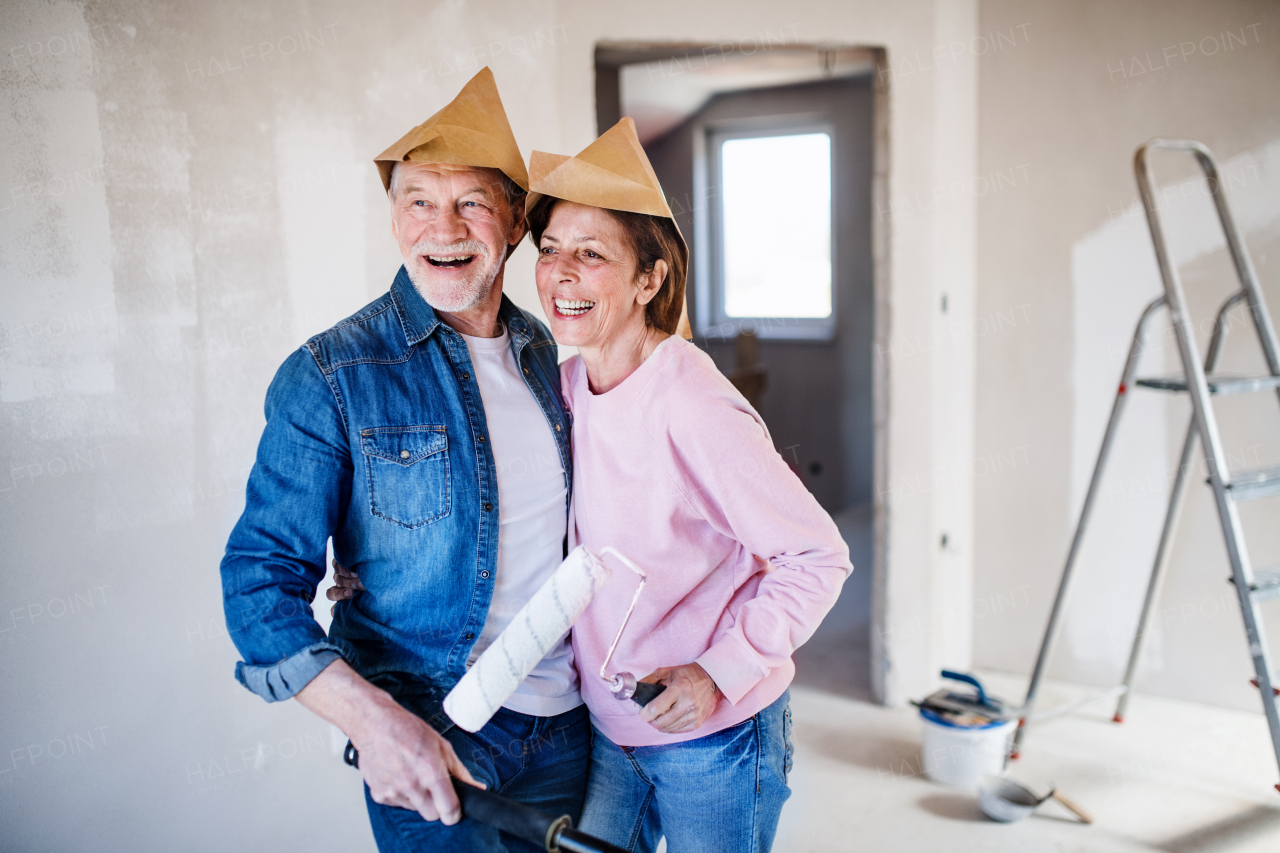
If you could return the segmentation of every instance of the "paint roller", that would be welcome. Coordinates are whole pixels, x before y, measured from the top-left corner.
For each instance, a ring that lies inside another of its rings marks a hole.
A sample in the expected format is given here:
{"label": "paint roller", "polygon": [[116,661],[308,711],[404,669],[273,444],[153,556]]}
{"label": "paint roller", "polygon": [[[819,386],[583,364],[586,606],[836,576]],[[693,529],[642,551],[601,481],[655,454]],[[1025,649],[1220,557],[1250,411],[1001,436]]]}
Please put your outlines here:
{"label": "paint roller", "polygon": [[612,573],[601,557],[610,553],[641,578],[625,617],[602,665],[600,674],[618,699],[630,699],[643,706],[665,689],[663,685],[638,682],[632,673],[622,672],[611,678],[604,673],[645,585],[646,575],[640,568],[612,547],[603,548],[599,554],[580,544],[571,553],[475,662],[445,698],[443,707],[450,719],[465,731],[475,732],[482,728],[511,696],[533,669],[570,629]]}
{"label": "paint roller", "polygon": [[[620,672],[611,678],[604,674],[648,579],[643,571],[614,548],[605,548],[598,554],[581,545],[573,551],[482,654],[444,700],[444,710],[457,726],[474,733],[486,724],[536,666],[573,625],[611,574],[601,555],[611,554],[641,578],[624,619],[600,669],[600,677],[607,682],[616,698],[645,705],[665,689],[664,685],[639,682],[630,672]],[[464,815],[551,850],[566,853],[621,853],[621,849],[574,829],[568,816],[553,817],[500,795],[454,780]],[[347,764],[359,768],[359,753],[349,740],[343,757]]]}

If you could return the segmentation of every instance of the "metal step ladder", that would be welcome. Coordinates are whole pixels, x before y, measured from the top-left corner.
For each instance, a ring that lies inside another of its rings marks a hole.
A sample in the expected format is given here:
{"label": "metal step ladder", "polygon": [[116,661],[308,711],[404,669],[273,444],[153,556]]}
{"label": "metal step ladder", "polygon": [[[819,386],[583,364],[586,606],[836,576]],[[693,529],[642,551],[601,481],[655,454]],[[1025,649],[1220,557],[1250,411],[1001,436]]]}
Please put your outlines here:
{"label": "metal step ladder", "polygon": [[[1270,665],[1258,604],[1280,596],[1280,566],[1255,570],[1250,562],[1237,506],[1241,502],[1280,494],[1280,467],[1230,472],[1223,449],[1212,400],[1213,396],[1272,391],[1280,398],[1280,368],[1276,332],[1269,315],[1250,259],[1229,209],[1216,163],[1208,149],[1199,142],[1155,139],[1139,148],[1135,155],[1135,172],[1163,283],[1164,294],[1147,305],[1139,319],[1031,679],[1014,740],[1012,757],[1017,758],[1027,726],[1107,698],[1120,698],[1113,720],[1123,722],[1149,621],[1168,562],[1173,531],[1176,527],[1197,441],[1202,448],[1231,567],[1231,579],[1237,592],[1256,676],[1252,683],[1259,688],[1276,758],[1280,765],[1280,718],[1276,708],[1280,690]],[[1056,635],[1069,584],[1121,416],[1132,388],[1189,394],[1193,408],[1123,684],[1082,701],[1036,713],[1037,694]],[[1156,202],[1148,155],[1157,148],[1193,154],[1205,174],[1241,287],[1221,305],[1202,366],[1179,275],[1168,249]],[[1269,375],[1250,377],[1221,375],[1214,373],[1229,327],[1228,312],[1242,302],[1246,305],[1266,361]],[[1170,378],[1135,378],[1143,350],[1147,323],[1160,308],[1167,308],[1177,341],[1184,375]]]}

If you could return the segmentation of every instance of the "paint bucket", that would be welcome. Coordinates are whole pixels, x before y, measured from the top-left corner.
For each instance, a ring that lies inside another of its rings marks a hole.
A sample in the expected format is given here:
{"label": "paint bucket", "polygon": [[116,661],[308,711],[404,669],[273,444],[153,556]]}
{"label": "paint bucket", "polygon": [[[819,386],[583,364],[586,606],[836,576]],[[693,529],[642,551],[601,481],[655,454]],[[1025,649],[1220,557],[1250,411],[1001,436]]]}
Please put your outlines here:
{"label": "paint bucket", "polygon": [[981,725],[960,725],[927,708],[921,707],[920,712],[923,725],[922,766],[927,776],[933,781],[946,787],[962,790],[976,790],[984,776],[1002,774],[1006,766],[1010,748],[1010,741],[1016,724],[1014,720],[993,720]]}

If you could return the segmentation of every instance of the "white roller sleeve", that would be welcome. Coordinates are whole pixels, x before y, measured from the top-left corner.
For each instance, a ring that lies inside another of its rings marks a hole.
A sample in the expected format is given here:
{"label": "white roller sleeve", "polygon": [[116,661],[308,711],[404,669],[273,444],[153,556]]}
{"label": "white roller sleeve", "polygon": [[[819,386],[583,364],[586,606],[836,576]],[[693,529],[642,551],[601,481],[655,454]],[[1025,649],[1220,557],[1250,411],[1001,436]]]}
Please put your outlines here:
{"label": "white roller sleeve", "polygon": [[597,554],[579,545],[563,562],[476,661],[443,701],[444,709],[453,722],[466,731],[475,732],[485,725],[535,667],[569,630],[610,575],[610,571]]}

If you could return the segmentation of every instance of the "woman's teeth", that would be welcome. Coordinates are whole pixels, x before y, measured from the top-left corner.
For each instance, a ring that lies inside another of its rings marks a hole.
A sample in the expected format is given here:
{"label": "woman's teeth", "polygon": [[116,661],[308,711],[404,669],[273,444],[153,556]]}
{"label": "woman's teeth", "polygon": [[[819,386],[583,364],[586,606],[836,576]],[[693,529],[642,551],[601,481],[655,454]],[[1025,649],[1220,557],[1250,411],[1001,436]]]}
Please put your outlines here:
{"label": "woman's teeth", "polygon": [[592,301],[580,300],[571,300],[556,298],[555,303],[558,312],[564,315],[571,316],[576,316],[584,314],[596,304]]}

